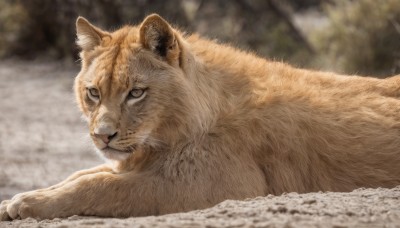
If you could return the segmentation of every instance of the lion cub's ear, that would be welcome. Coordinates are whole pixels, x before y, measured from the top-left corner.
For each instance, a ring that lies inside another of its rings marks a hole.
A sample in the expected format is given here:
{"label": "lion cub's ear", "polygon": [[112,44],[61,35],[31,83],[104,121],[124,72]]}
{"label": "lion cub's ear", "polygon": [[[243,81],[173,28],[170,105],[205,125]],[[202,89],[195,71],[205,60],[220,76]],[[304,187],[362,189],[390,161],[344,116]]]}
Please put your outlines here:
{"label": "lion cub's ear", "polygon": [[84,51],[88,51],[93,50],[96,46],[100,45],[101,41],[104,36],[107,36],[108,33],[103,31],[90,23],[89,21],[82,17],[78,17],[76,22],[77,40],[76,42],[79,47]]}
{"label": "lion cub's ear", "polygon": [[176,35],[173,30],[171,26],[162,18],[158,14],[153,14],[145,18],[140,27],[140,41],[144,47],[152,51],[160,56],[165,58],[170,63],[171,63],[177,60],[179,56],[179,47]]}

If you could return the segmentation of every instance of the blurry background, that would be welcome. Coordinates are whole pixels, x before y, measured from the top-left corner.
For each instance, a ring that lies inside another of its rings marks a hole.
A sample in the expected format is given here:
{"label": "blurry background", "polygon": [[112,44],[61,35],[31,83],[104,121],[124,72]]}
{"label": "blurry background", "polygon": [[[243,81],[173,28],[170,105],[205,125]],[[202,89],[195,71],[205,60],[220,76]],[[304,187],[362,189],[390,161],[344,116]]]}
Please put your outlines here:
{"label": "blurry background", "polygon": [[189,32],[197,32],[206,37],[232,43],[240,48],[247,49],[274,60],[289,62],[300,67],[331,70],[342,73],[385,76],[400,73],[400,0],[238,0],[234,1],[216,0],[170,0],[166,1],[148,0],[99,0],[95,1],[81,0],[0,0],[0,54],[2,58],[15,57],[29,59],[43,58],[73,60],[77,58],[77,50],[74,43],[75,37],[75,20],[78,15],[86,17],[92,22],[104,29],[113,30],[124,24],[137,24],[147,15],[154,12],[158,13],[174,24]]}
{"label": "blurry background", "polygon": [[49,186],[65,178],[74,171],[99,164],[103,162],[94,154],[85,124],[80,118],[80,113],[75,104],[72,90],[73,80],[79,70],[78,51],[75,45],[75,20],[78,15],[82,15],[103,29],[114,30],[124,24],[136,24],[141,22],[146,15],[155,12],[189,33],[197,32],[204,36],[224,42],[229,42],[236,46],[274,60],[288,62],[298,67],[328,70],[342,73],[380,76],[384,77],[400,73],[400,0],[238,0],[234,1],[218,0],[146,0],[0,0],[0,200],[7,199],[19,192]]}

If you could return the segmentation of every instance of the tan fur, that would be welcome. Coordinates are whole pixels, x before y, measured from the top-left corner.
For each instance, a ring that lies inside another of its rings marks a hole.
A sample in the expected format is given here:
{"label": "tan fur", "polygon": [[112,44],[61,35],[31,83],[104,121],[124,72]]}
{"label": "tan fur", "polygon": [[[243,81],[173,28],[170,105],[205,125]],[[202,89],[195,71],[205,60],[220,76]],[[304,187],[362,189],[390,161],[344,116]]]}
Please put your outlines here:
{"label": "tan fur", "polygon": [[[122,28],[112,33],[102,31],[80,17],[77,22],[78,42],[82,48],[82,69],[76,79],[75,88],[78,103],[89,123],[91,137],[101,153],[114,160],[114,167],[103,166],[77,173],[58,185],[46,189],[20,194],[0,205],[1,220],[31,217],[40,219],[71,216],[75,214],[118,217],[154,215],[205,208],[227,199],[242,199],[285,192],[348,191],[361,187],[393,187],[400,184],[400,76],[379,79],[296,69],[283,63],[271,62],[233,48],[200,38],[196,35],[186,37],[158,16],[152,14],[139,26]],[[128,97],[129,91],[136,87],[147,88],[143,100],[133,101]],[[118,132],[108,145],[117,150],[102,150],[104,135],[111,134]],[[101,94],[98,102],[89,99],[87,87],[96,87]]]}

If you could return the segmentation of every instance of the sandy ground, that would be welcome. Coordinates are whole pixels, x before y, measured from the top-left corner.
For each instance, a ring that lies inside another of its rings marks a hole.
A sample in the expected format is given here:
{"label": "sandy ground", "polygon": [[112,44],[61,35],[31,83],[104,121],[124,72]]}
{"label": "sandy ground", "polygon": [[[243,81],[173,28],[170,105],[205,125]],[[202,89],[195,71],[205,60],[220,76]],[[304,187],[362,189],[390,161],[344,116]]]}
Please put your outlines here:
{"label": "sandy ground", "polygon": [[[86,134],[86,125],[80,118],[80,114],[74,103],[72,91],[73,79],[78,70],[78,66],[65,66],[61,63],[25,62],[5,61],[0,64],[0,200],[8,199],[17,193],[51,185],[65,178],[74,171],[96,165],[102,162],[92,150],[92,146]],[[301,194],[291,193],[280,196],[270,196],[242,201],[226,201],[212,208],[206,210],[152,217],[117,219],[91,218],[75,216],[65,219],[46,220],[38,222],[32,219],[20,220],[9,222],[0,222],[0,227],[157,227],[323,227],[400,227],[400,186],[393,189],[359,189],[349,193],[317,193]]]}

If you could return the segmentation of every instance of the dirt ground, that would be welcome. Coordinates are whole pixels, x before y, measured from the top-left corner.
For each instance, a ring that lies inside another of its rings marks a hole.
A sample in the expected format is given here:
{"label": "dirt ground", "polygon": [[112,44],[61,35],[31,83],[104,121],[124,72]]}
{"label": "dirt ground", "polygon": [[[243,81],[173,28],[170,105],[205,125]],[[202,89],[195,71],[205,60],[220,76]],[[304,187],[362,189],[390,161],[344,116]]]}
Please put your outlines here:
{"label": "dirt ground", "polygon": [[[11,197],[17,193],[51,185],[65,178],[74,171],[103,163],[93,151],[90,140],[87,136],[86,124],[81,120],[79,112],[75,105],[72,90],[73,79],[78,71],[78,64],[71,66],[60,63],[28,62],[2,61],[0,67],[0,201]],[[210,209],[169,215],[122,219],[110,219],[74,216],[66,219],[45,220],[40,222],[30,219],[7,222],[0,222],[0,227],[167,227],[400,227],[400,186],[393,189],[359,189],[349,193],[316,193],[302,194],[290,193],[279,196],[269,196],[241,201],[226,201]]]}

